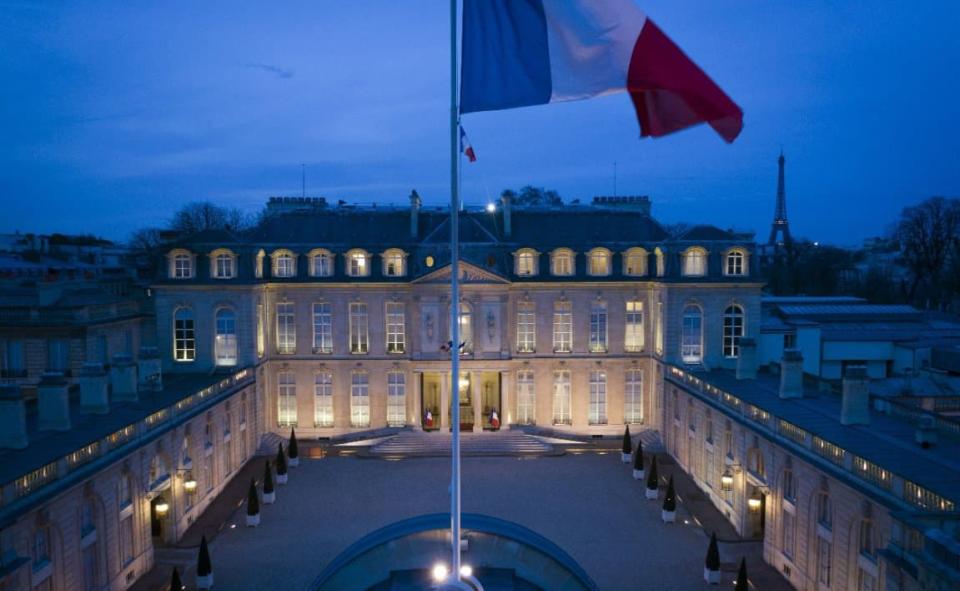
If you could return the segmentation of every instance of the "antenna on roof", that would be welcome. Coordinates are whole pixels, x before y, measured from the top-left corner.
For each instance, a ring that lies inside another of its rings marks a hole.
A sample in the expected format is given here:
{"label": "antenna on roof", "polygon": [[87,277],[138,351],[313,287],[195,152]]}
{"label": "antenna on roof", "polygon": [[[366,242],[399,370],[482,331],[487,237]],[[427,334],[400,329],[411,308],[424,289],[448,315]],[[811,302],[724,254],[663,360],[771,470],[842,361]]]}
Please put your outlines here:
{"label": "antenna on roof", "polygon": [[302,197],[306,198],[305,197],[305,163],[301,163],[302,171]]}

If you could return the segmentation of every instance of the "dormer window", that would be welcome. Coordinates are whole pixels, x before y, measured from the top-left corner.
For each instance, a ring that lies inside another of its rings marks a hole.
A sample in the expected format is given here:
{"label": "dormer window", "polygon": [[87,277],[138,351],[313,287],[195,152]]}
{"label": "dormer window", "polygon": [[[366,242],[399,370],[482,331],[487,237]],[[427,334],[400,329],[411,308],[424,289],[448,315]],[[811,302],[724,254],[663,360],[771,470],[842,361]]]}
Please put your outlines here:
{"label": "dormer window", "polygon": [[347,260],[347,274],[352,277],[365,277],[370,275],[370,256],[367,252],[360,249],[355,249],[347,252],[346,256]]}
{"label": "dormer window", "polygon": [[604,248],[595,248],[588,252],[587,256],[588,260],[588,274],[591,276],[609,276],[611,267],[610,263],[611,255],[610,251]]}
{"label": "dormer window", "polygon": [[388,249],[382,254],[383,262],[383,272],[384,276],[393,277],[401,277],[406,275],[405,263],[406,255],[401,249]]}
{"label": "dormer window", "polygon": [[515,254],[515,273],[519,276],[533,276],[537,275],[538,259],[538,254],[535,250],[528,248],[518,250]]}
{"label": "dormer window", "polygon": [[659,247],[654,250],[655,257],[656,271],[657,277],[663,277],[665,274],[665,258],[664,253]]}
{"label": "dormer window", "polygon": [[186,250],[182,249],[178,249],[170,252],[168,256],[169,260],[169,277],[176,279],[188,279],[194,276],[193,260],[194,260],[193,254]]}
{"label": "dormer window", "polygon": [[258,251],[255,257],[254,266],[254,273],[256,278],[263,278],[263,268],[264,260],[266,256],[264,251],[262,249]]}
{"label": "dormer window", "polygon": [[700,247],[691,247],[682,254],[682,275],[689,277],[701,277],[707,275],[707,251]]}
{"label": "dormer window", "polygon": [[309,268],[311,277],[327,277],[333,275],[333,255],[330,251],[323,249],[315,249],[309,253]]}
{"label": "dormer window", "polygon": [[271,255],[273,262],[272,273],[275,278],[291,278],[296,276],[296,255],[288,250],[277,250]]}
{"label": "dormer window", "polygon": [[574,273],[574,252],[567,248],[559,248],[554,250],[551,256],[551,273],[555,276],[572,276]]}
{"label": "dormer window", "polygon": [[227,249],[217,249],[211,253],[211,277],[218,279],[230,279],[236,277],[236,255],[231,251]]}
{"label": "dormer window", "polygon": [[740,249],[732,249],[725,255],[724,274],[728,276],[743,276],[747,274],[747,257],[745,252]]}
{"label": "dormer window", "polygon": [[647,260],[648,256],[646,251],[641,248],[631,248],[624,253],[624,262],[623,273],[627,276],[643,276],[647,275]]}

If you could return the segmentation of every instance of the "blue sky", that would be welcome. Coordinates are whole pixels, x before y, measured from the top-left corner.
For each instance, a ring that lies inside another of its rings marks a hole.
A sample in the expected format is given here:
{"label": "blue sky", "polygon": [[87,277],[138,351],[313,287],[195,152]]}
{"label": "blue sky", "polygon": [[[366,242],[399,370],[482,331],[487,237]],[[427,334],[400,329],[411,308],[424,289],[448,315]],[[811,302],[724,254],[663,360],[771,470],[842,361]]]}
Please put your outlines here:
{"label": "blue sky", "polygon": [[[91,232],[123,240],[132,228],[164,222],[180,204],[203,198],[255,212],[269,195],[300,194],[300,163],[307,164],[307,193],[335,200],[404,203],[412,187],[431,205],[447,201],[448,19],[445,0],[325,2],[37,2],[0,0],[0,231]],[[725,2],[648,0],[640,5],[745,111],[745,132],[730,146],[704,126],[655,140],[643,140],[626,94],[586,101],[464,116],[464,124],[480,160],[463,171],[464,199],[478,206],[505,188],[531,184],[557,189],[567,200],[613,193],[613,162],[617,162],[619,194],[650,194],[657,218],[755,230],[764,241],[773,214],[777,156],[782,145],[787,157],[788,214],[794,235],[849,245],[884,230],[904,206],[935,194],[960,196],[960,35],[960,2],[930,2],[730,0]]]}

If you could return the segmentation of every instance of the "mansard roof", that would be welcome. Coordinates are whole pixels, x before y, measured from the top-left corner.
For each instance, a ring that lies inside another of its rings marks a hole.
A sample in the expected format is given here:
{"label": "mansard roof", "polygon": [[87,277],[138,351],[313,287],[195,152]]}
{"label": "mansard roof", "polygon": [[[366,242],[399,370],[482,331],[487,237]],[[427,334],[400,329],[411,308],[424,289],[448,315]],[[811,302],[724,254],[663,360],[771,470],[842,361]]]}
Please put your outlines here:
{"label": "mansard roof", "polygon": [[686,230],[676,237],[676,240],[683,241],[730,241],[742,239],[742,236],[730,230],[724,230],[712,225],[696,225]]}

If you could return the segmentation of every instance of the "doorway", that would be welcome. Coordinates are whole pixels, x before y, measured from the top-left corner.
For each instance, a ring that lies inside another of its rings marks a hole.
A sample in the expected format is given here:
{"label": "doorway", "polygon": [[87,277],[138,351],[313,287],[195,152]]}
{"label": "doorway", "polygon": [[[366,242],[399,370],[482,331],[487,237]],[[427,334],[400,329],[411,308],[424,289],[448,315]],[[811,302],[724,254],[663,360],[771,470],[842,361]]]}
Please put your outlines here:
{"label": "doorway", "polygon": [[440,374],[434,373],[421,373],[420,378],[421,382],[420,386],[421,398],[421,423],[424,431],[437,431],[440,429],[441,389],[441,378]]}
{"label": "doorway", "polygon": [[481,410],[481,422],[483,430],[488,431],[495,431],[500,429],[503,419],[502,410],[501,387],[502,387],[501,376],[500,372],[483,372],[479,374],[480,378]]}

